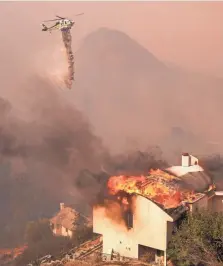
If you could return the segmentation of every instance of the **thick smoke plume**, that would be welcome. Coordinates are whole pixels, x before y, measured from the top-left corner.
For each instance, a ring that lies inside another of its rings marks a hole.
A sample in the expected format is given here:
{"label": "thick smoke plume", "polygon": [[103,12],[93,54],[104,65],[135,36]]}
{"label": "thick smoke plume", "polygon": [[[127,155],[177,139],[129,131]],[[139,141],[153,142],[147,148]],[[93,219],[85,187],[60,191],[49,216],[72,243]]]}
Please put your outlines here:
{"label": "thick smoke plume", "polygon": [[218,190],[222,191],[223,189],[223,178],[222,180],[223,172],[223,160],[222,155],[216,154],[212,154],[214,155],[203,157],[200,163],[206,172],[213,178],[215,183]]}
{"label": "thick smoke plume", "polygon": [[62,37],[63,41],[66,51],[67,60],[68,64],[68,71],[67,75],[64,80],[65,83],[68,88],[71,89],[72,83],[74,79],[74,56],[72,50],[72,38],[70,30],[69,29],[65,31],[62,31]]}
{"label": "thick smoke plume", "polygon": [[129,175],[139,175],[148,174],[149,170],[161,168],[165,168],[169,165],[162,158],[162,153],[156,146],[155,149],[151,147],[150,149],[143,151],[133,151],[127,154],[123,154],[104,157],[104,161],[106,164],[101,166],[101,171],[97,173],[93,173],[86,169],[80,173],[81,178],[77,178],[75,185],[82,191],[89,191],[89,187],[92,189],[90,194],[84,193],[88,195],[89,203],[92,205],[104,205],[106,199],[114,200],[107,189],[107,182],[110,176],[119,175]]}
{"label": "thick smoke plume", "polygon": [[27,100],[25,107],[27,116],[20,116],[11,100],[4,98],[0,98],[0,212],[5,214],[0,220],[0,246],[10,246],[20,244],[23,240],[24,229],[28,221],[44,217],[51,217],[59,209],[59,203],[74,204],[77,210],[83,212],[88,209],[88,204],[93,202],[97,194],[105,188],[105,182],[111,174],[130,172],[145,172],[151,167],[159,167],[163,164],[162,160],[157,161],[152,153],[146,152],[138,152],[112,157],[102,143],[100,138],[95,135],[90,125],[83,115],[71,104],[57,92],[56,88],[47,80],[35,76],[21,85],[17,84],[18,91],[22,89]]}
{"label": "thick smoke plume", "polygon": [[35,77],[22,86],[29,100],[27,106],[29,113],[29,117],[25,119],[19,116],[10,101],[0,98],[0,212],[5,214],[0,218],[0,246],[10,246],[19,244],[23,239],[23,233],[27,222],[33,220],[43,217],[50,217],[58,210],[60,201],[68,203],[75,203],[79,205],[79,209],[87,203],[74,185],[74,181],[81,177],[80,172],[84,169],[88,169],[93,173],[99,171],[101,163],[107,152],[103,146],[99,138],[94,135],[88,121],[84,118],[82,114],[57,93],[51,83],[38,77]]}

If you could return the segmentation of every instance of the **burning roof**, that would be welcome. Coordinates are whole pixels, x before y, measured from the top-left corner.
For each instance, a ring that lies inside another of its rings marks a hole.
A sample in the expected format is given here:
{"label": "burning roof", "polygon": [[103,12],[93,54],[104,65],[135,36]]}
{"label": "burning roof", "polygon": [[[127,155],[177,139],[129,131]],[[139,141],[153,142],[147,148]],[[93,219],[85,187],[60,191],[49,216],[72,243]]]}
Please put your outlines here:
{"label": "burning roof", "polygon": [[[195,191],[184,188],[184,184],[180,177],[175,176],[171,174],[161,170],[151,170],[147,176],[125,176],[123,175],[110,177],[107,184],[108,188],[109,194],[113,195],[117,195],[119,192],[123,191],[129,194],[139,194],[151,200],[166,210],[176,209],[184,203],[191,203],[203,197],[206,191],[202,193],[196,193]],[[214,187],[209,186],[208,190],[210,190]]]}

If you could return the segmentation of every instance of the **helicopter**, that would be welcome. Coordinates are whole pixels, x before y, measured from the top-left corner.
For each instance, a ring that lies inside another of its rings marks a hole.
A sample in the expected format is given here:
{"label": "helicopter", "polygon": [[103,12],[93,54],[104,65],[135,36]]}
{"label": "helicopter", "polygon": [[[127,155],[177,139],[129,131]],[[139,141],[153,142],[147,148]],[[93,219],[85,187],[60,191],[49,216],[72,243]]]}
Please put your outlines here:
{"label": "helicopter", "polygon": [[[69,30],[73,27],[75,23],[74,21],[67,18],[58,16],[56,15],[57,18],[52,20],[42,21],[44,22],[48,22],[55,21],[57,22],[53,25],[54,26],[48,27],[43,23],[42,24],[42,31],[47,31],[51,33],[52,30],[56,30],[65,31]],[[79,16],[84,14],[85,13],[81,13],[74,16]]]}

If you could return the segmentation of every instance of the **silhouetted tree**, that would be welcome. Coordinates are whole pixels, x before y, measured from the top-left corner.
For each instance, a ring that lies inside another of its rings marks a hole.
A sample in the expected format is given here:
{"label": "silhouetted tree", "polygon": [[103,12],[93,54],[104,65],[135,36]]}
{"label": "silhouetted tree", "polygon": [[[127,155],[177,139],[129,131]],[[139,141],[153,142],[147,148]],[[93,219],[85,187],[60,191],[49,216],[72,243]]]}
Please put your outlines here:
{"label": "silhouetted tree", "polygon": [[16,266],[23,266],[32,261],[38,261],[38,259],[44,256],[49,254],[57,258],[63,252],[70,249],[72,246],[72,242],[69,238],[65,237],[59,237],[53,235],[50,228],[49,221],[45,219],[41,219],[41,220],[33,222],[28,222],[25,233],[25,239],[28,243],[28,247],[22,255],[18,258],[16,262]]}
{"label": "silhouetted tree", "polygon": [[223,261],[223,213],[211,213],[204,211],[192,215],[188,215],[187,217],[181,224],[175,235],[173,237],[171,242],[169,246],[168,253],[169,257],[179,266],[202,265],[218,266],[222,265]]}
{"label": "silhouetted tree", "polygon": [[33,222],[29,222],[27,225],[25,233],[25,239],[29,246],[40,241],[45,241],[43,240],[49,239],[53,237],[52,231],[50,227],[49,221],[45,219],[41,219],[41,220]]}

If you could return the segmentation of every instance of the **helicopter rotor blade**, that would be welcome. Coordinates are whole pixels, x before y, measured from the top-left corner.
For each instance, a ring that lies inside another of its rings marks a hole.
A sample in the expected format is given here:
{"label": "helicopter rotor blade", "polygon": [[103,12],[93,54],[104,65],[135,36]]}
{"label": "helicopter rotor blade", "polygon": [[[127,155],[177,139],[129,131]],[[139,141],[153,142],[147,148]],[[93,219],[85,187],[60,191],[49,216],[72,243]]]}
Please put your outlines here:
{"label": "helicopter rotor blade", "polygon": [[61,17],[57,15],[55,16],[61,19],[66,19],[63,17]]}
{"label": "helicopter rotor blade", "polygon": [[[77,14],[73,15],[75,16],[79,16],[85,14],[83,13],[79,13]],[[61,17],[57,15],[56,16],[57,18],[62,19],[66,19],[65,17]],[[68,18],[67,18],[67,19],[72,20]],[[59,19],[54,19],[57,20]],[[53,20],[52,19],[52,21],[53,21]]]}
{"label": "helicopter rotor blade", "polygon": [[76,14],[75,16],[79,16],[85,14],[83,13],[78,13],[80,14]]}
{"label": "helicopter rotor blade", "polygon": [[42,22],[44,22],[57,21],[60,19],[54,19],[52,20],[47,20]]}

